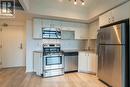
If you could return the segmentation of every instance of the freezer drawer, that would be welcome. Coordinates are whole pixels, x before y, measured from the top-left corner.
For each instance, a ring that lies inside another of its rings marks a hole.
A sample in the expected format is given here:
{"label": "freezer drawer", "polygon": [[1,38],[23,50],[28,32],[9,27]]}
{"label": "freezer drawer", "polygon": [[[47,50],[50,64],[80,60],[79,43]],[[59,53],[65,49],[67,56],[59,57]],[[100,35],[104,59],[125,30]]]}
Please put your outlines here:
{"label": "freezer drawer", "polygon": [[64,74],[64,69],[55,69],[53,70],[47,70],[43,72],[43,76],[45,77],[49,77],[62,75]]}

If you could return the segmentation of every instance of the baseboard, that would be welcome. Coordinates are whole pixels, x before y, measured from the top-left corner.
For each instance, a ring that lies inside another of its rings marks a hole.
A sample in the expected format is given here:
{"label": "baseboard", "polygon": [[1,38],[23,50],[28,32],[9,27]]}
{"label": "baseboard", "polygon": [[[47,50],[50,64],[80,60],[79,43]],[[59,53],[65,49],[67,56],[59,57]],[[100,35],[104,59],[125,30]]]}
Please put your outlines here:
{"label": "baseboard", "polygon": [[3,67],[0,69],[6,69],[17,68],[26,68],[26,66],[16,66],[14,67]]}
{"label": "baseboard", "polygon": [[84,73],[94,75],[96,75],[96,73],[94,72],[82,71],[77,71],[80,73]]}

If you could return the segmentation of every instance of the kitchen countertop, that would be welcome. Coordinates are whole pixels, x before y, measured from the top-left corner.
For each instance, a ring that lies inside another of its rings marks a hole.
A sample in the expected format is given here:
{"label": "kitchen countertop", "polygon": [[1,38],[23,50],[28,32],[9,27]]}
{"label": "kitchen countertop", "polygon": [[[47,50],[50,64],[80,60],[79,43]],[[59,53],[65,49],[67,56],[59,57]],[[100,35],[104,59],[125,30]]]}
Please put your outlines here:
{"label": "kitchen countertop", "polygon": [[[61,51],[64,53],[67,52],[86,52],[95,53],[97,52],[93,49],[94,50],[90,49],[92,50],[80,49],[82,50],[76,49],[66,49]],[[32,52],[43,53],[43,51],[41,50],[36,50]]]}
{"label": "kitchen countertop", "polygon": [[76,49],[68,49],[66,50],[61,50],[64,52],[88,52],[95,53],[97,52],[93,49],[89,50],[83,49],[80,50]]}
{"label": "kitchen countertop", "polygon": [[89,51],[80,51],[78,52],[83,52],[94,53],[96,54],[96,51],[91,51],[93,50]]}
{"label": "kitchen countertop", "polygon": [[38,53],[43,53],[43,51],[41,50],[35,50],[37,51],[32,51]]}
{"label": "kitchen countertop", "polygon": [[79,52],[79,50],[75,49],[66,49],[68,50],[64,49],[66,50],[62,50],[62,52]]}

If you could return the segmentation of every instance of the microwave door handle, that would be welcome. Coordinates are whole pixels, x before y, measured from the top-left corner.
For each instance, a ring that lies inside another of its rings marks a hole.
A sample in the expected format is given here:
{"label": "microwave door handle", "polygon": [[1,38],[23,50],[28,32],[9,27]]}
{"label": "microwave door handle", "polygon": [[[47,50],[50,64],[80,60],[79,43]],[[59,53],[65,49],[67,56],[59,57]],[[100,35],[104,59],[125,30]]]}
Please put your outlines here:
{"label": "microwave door handle", "polygon": [[58,37],[57,33],[58,34],[57,30],[55,34],[57,38],[58,38]]}
{"label": "microwave door handle", "polygon": [[58,39],[58,36],[59,32],[57,30],[56,32],[56,36]]}

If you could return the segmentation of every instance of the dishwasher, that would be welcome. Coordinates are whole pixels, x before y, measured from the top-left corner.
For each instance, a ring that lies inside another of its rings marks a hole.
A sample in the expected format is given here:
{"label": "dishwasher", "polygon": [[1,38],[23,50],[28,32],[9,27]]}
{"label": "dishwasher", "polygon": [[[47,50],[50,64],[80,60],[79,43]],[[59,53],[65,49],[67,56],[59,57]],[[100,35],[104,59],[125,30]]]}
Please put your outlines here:
{"label": "dishwasher", "polygon": [[64,52],[64,58],[65,62],[64,60],[65,64],[64,62],[65,66],[65,72],[71,72],[78,71],[78,52]]}

